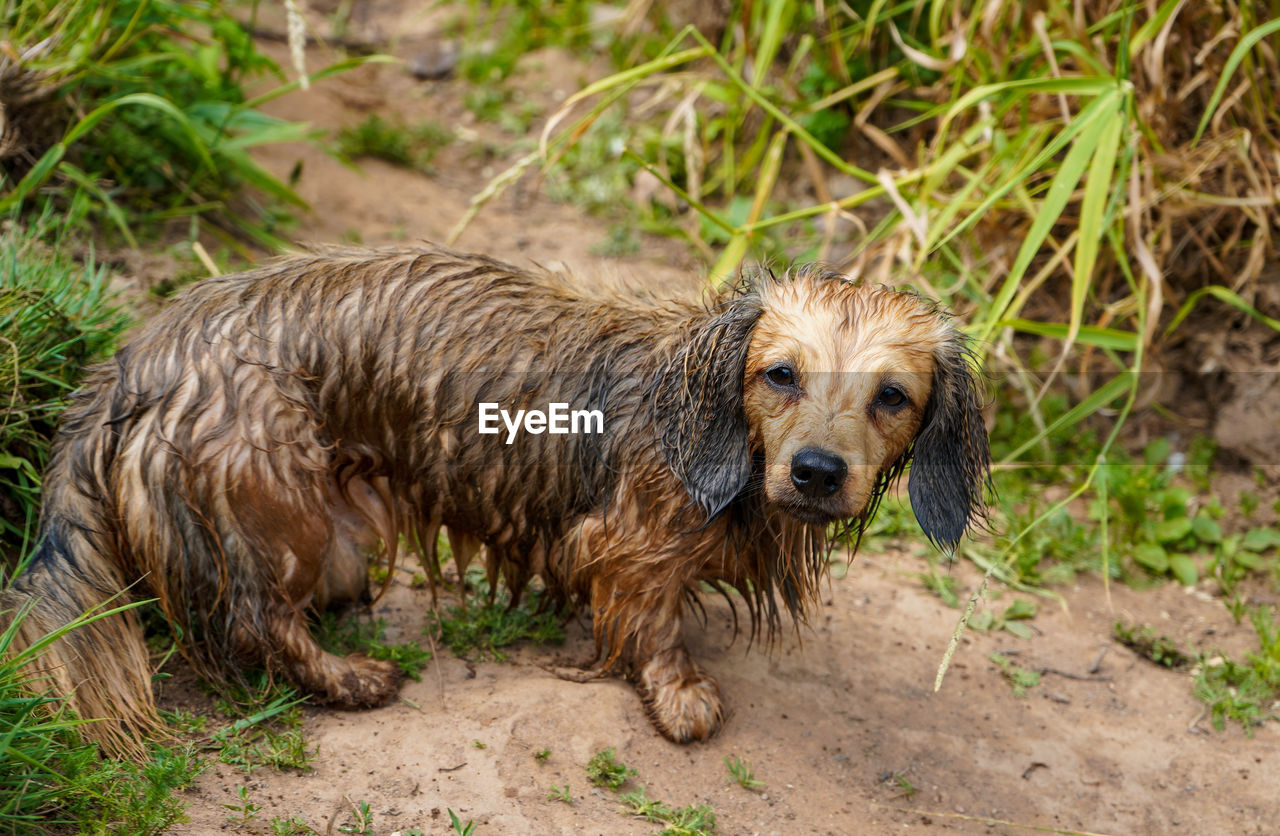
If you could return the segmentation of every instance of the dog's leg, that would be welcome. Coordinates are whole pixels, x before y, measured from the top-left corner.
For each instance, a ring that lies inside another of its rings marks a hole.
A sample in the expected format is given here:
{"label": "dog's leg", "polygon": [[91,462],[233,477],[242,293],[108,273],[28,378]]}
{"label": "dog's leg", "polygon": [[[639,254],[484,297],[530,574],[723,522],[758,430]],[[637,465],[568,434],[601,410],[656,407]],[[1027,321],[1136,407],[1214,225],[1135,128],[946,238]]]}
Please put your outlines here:
{"label": "dog's leg", "polygon": [[639,668],[636,686],[654,724],[663,735],[676,742],[706,740],[718,731],[723,721],[723,705],[717,681],[695,664],[681,642],[651,655]]}
{"label": "dog's leg", "polygon": [[[332,488],[319,470],[310,470],[311,477],[291,481],[242,478],[225,495],[226,504],[217,516],[222,533],[219,545],[228,570],[246,580],[233,585],[237,594],[228,601],[233,642],[239,655],[281,672],[306,692],[335,707],[353,709],[382,705],[395,697],[402,675],[394,661],[370,659],[357,653],[342,657],[326,652],[310,634],[306,612],[314,607],[354,600],[367,594],[368,556],[391,536],[392,523],[376,492],[364,482],[352,481],[344,494]],[[295,447],[279,447],[275,456],[298,455]]]}
{"label": "dog's leg", "polygon": [[[321,605],[368,599],[368,557],[378,551],[379,542],[395,536],[392,519],[377,489],[360,479],[348,483],[345,493],[328,490],[325,514],[330,521],[328,541],[321,546],[302,533],[325,529],[321,518],[295,528],[288,546],[290,553],[280,561],[282,582],[277,588],[285,600],[274,600],[266,605],[264,625],[291,679],[325,703],[350,710],[381,705],[395,698],[402,676],[398,665],[392,661],[372,659],[356,653],[342,658],[324,651],[311,635],[302,611],[312,604]],[[307,555],[314,551],[317,556],[300,560],[294,554]]]}
{"label": "dog's leg", "polygon": [[718,683],[695,663],[682,642],[681,630],[687,585],[694,582],[695,558],[654,547],[662,542],[662,535],[642,528],[620,541],[616,527],[607,533],[599,520],[590,520],[579,530],[581,554],[591,556],[578,562],[579,577],[587,575],[597,642],[609,644],[608,666],[624,660],[629,666],[637,689],[655,727],[671,741],[684,742],[708,739],[718,731],[725,716]]}
{"label": "dog's leg", "polygon": [[276,642],[275,648],[284,664],[286,674],[302,689],[314,695],[322,702],[342,709],[356,709],[384,705],[396,696],[402,676],[398,666],[395,662],[370,658],[357,654],[340,657],[324,651],[311,635],[305,620],[295,607],[281,603],[270,606],[264,618],[266,631]]}

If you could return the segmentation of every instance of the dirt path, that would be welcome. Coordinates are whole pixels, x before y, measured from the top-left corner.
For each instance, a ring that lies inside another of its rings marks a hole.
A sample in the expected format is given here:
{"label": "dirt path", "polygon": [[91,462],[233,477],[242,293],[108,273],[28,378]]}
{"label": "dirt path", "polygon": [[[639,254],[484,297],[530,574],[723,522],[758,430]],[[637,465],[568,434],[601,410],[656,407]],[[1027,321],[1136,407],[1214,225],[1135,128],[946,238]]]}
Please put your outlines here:
{"label": "dirt path", "polygon": [[[1248,739],[1237,729],[1213,733],[1185,674],[1161,670],[1109,640],[1116,618],[1155,624],[1162,632],[1209,645],[1228,641],[1234,627],[1222,607],[1172,587],[1139,593],[1117,586],[1110,608],[1092,580],[1066,593],[1067,609],[1044,603],[1031,641],[1000,634],[967,634],[941,693],[932,692],[933,677],[958,614],[924,591],[914,576],[926,566],[918,556],[865,553],[836,581],[812,630],[786,635],[772,654],[751,650],[733,636],[727,606],[711,601],[707,627],[687,630],[690,647],[722,684],[732,713],[721,735],[705,745],[677,746],[655,735],[630,687],[616,679],[580,685],[556,678],[544,666],[585,661],[592,643],[582,625],[571,624],[565,646],[523,648],[502,663],[467,664],[445,652],[402,691],[400,703],[363,714],[306,709],[305,731],[319,746],[319,759],[310,774],[283,774],[260,768],[249,776],[221,764],[202,778],[191,807],[192,823],[178,832],[202,833],[223,828],[236,786],[245,785],[262,808],[261,820],[302,813],[313,828],[346,824],[351,803],[369,802],[378,835],[418,826],[426,833],[448,833],[447,808],[477,822],[479,834],[653,833],[660,828],[624,815],[616,798],[589,785],[582,767],[595,752],[615,746],[619,760],[637,769],[649,796],[672,805],[710,804],[724,834],[877,834],[929,827],[962,832],[994,832],[961,816],[989,817],[1022,824],[1115,834],[1276,834],[1276,787],[1280,785],[1280,737],[1271,723]],[[430,593],[399,586],[375,612],[391,624],[390,641],[419,637]],[[1001,650],[1026,669],[1044,670],[1041,683],[1018,698],[987,654]],[[730,781],[723,758],[745,757],[766,786],[756,795]],[[569,784],[575,805],[547,801],[550,788]],[[545,764],[533,758],[540,749],[552,750]],[[956,568],[971,589],[977,579]]]}
{"label": "dirt path", "polygon": [[[1110,641],[1115,619],[1149,623],[1176,639],[1230,648],[1244,639],[1221,605],[1171,586],[1141,593],[1117,586],[1110,606],[1094,580],[1064,592],[1067,609],[1043,602],[1032,640],[969,632],[940,694],[931,691],[935,672],[959,615],[926,592],[914,575],[926,568],[920,557],[866,551],[830,589],[827,604],[810,630],[786,634],[770,655],[734,642],[726,605],[708,601],[708,624],[686,630],[695,654],[722,683],[731,713],[723,732],[709,744],[672,745],[653,732],[631,687],[615,679],[579,685],[553,677],[543,665],[586,661],[593,649],[585,626],[572,623],[563,648],[521,648],[506,662],[469,665],[444,652],[389,707],[359,714],[306,708],[305,731],[319,746],[319,760],[309,774],[242,773],[220,764],[205,774],[191,795],[190,822],[174,832],[205,833],[231,829],[225,808],[242,784],[262,808],[254,828],[265,833],[271,817],[301,815],[316,832],[339,832],[354,802],[369,802],[377,835],[419,828],[425,833],[450,833],[448,809],[477,822],[477,834],[655,833],[660,827],[623,814],[616,798],[589,785],[582,767],[595,752],[613,746],[653,797],[674,806],[709,803],[724,834],[872,834],[937,829],[978,833],[1016,832],[961,817],[989,817],[1026,825],[1120,834],[1280,834],[1280,734],[1273,722],[1248,739],[1237,729],[1213,733],[1185,675],[1156,668]],[[300,190],[314,207],[295,234],[300,241],[442,241],[486,178],[510,159],[470,154],[493,128],[467,123],[459,82],[419,82],[397,67],[373,67],[277,102],[274,113],[329,128],[351,123],[374,110],[464,126],[473,143],[454,143],[436,158],[434,175],[421,175],[372,161],[356,172],[312,150],[280,145],[260,157],[283,176],[302,158]],[[615,274],[630,282],[692,282],[697,276],[682,247],[648,240],[641,257],[604,263],[589,248],[607,234],[605,224],[518,187],[483,211],[458,244],[521,263],[566,263],[583,275]],[[420,636],[430,593],[398,584],[375,612],[389,621],[392,641]],[[579,68],[552,53],[521,84],[548,103],[572,90]],[[1049,671],[1025,697],[1017,697],[987,655],[999,649],[1022,667]],[[728,754],[748,759],[766,787],[754,794],[731,782],[723,761]],[[568,783],[575,804],[547,801],[549,788]],[[977,586],[967,567],[956,567],[962,586]],[[545,764],[532,756],[540,749],[552,750]]]}

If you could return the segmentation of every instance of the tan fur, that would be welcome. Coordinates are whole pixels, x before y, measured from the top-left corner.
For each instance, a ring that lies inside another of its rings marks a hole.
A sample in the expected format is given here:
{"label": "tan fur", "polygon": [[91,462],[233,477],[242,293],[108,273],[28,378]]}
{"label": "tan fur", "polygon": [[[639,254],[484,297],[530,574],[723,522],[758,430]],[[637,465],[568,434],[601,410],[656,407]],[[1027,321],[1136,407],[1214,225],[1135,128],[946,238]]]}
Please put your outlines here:
{"label": "tan fur", "polygon": [[[363,596],[370,553],[392,563],[402,535],[417,544],[432,567],[437,533],[445,525],[461,569],[478,552],[517,594],[536,576],[559,598],[591,608],[601,670],[631,675],[659,731],[675,741],[706,739],[725,716],[717,684],[692,661],[682,643],[681,624],[703,581],[741,593],[756,629],[771,633],[780,624],[778,604],[798,619],[808,614],[826,563],[830,523],[862,524],[913,453],[931,463],[912,477],[912,497],[929,537],[951,544],[979,514],[987,464],[986,443],[962,339],[946,319],[917,297],[811,270],[753,276],[703,302],[600,293],[559,275],[523,271],[486,258],[430,249],[381,250],[330,250],[291,258],[249,273],[202,282],[174,301],[113,359],[94,370],[68,410],[45,483],[44,542],[30,569],[0,601],[0,609],[31,608],[21,628],[26,643],[135,583],[134,594],[156,597],[196,670],[214,679],[238,676],[243,665],[262,665],[339,707],[373,706],[393,698],[399,678],[392,663],[327,654],[307,632],[307,611]],[[139,738],[158,728],[140,627],[128,614],[73,630],[39,662],[82,716],[106,719],[85,729],[113,752],[136,753]],[[554,401],[605,412],[603,435],[479,435],[477,402],[538,409]],[[817,498],[797,456],[806,450],[848,471],[826,473],[833,492]],[[780,363],[796,375],[794,389],[770,382]],[[892,408],[881,403],[890,384],[908,400]]]}

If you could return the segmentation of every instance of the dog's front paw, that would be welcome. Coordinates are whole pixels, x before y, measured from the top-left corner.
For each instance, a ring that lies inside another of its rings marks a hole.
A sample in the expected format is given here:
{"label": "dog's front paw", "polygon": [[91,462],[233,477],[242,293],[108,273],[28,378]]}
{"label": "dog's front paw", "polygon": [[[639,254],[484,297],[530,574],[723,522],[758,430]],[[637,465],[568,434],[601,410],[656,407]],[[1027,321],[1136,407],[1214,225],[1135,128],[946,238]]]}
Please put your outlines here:
{"label": "dog's front paw", "polygon": [[637,688],[655,727],[666,737],[674,742],[682,743],[708,739],[717,732],[723,723],[724,713],[718,685],[713,678],[699,670],[682,648],[660,654],[647,662],[640,671]]}

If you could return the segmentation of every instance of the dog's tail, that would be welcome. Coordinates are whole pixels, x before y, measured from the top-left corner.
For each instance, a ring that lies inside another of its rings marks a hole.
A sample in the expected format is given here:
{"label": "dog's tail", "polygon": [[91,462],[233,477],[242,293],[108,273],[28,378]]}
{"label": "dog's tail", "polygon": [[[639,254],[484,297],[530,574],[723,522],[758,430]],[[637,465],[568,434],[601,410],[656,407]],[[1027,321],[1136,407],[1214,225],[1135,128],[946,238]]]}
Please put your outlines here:
{"label": "dog's tail", "polygon": [[32,693],[50,698],[49,710],[57,710],[63,703],[85,722],[79,729],[82,736],[99,744],[109,755],[139,759],[144,753],[146,739],[160,735],[163,726],[158,717],[151,689],[152,672],[141,626],[133,608],[123,596],[127,583],[117,565],[93,544],[104,528],[88,529],[71,522],[46,504],[42,541],[23,572],[0,595],[0,649],[4,650],[6,666],[22,670]]}

